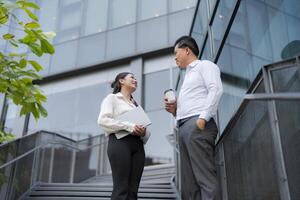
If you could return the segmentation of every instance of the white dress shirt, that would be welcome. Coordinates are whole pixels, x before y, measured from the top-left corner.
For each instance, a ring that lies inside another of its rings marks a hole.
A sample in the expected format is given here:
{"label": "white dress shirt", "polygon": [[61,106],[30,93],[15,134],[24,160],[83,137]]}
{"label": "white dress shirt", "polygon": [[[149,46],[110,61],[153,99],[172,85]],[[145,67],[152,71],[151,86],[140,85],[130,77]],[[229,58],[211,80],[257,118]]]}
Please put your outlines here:
{"label": "white dress shirt", "polygon": [[176,119],[178,120],[186,118],[195,115],[199,115],[199,117],[208,121],[216,115],[218,104],[223,91],[222,86],[220,75],[220,71],[217,65],[210,61],[206,60],[195,60],[187,66],[184,80],[177,100],[177,106]]}
{"label": "white dress shirt", "polygon": [[[106,136],[110,135],[110,134],[114,133],[121,136],[127,135],[132,133],[134,129],[135,124],[132,123],[127,121],[121,121],[116,119],[116,117],[136,107],[133,103],[126,100],[122,93],[119,92],[119,93],[107,95],[102,102],[101,107],[100,113],[97,121],[98,125],[105,131]],[[140,138],[142,139],[144,143],[146,143],[151,133],[147,131],[145,136]]]}

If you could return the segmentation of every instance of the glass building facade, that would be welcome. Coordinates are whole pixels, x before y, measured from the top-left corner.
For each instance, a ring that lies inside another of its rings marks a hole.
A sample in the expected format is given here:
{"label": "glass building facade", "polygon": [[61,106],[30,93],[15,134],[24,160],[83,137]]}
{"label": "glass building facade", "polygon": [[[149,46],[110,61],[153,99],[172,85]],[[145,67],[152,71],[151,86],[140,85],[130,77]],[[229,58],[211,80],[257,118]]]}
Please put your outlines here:
{"label": "glass building facade", "polygon": [[[179,36],[189,34],[197,2],[193,0],[182,1],[178,0],[82,0],[36,0],[35,2],[42,8],[36,13],[44,31],[55,31],[57,35],[52,41],[56,51],[52,56],[47,55],[39,58],[29,53],[27,57],[36,59],[44,68],[41,74],[44,78],[40,86],[49,99],[45,105],[49,116],[36,121],[33,117],[19,117],[20,109],[8,101],[4,103],[0,98],[0,103],[5,105],[3,112],[6,130],[13,132],[18,137],[41,130],[55,132],[71,138],[78,140],[104,133],[96,124],[101,102],[105,96],[111,92],[110,84],[119,72],[128,71],[133,72],[138,79],[139,87],[135,94],[135,98],[146,110],[153,123],[149,130],[154,133],[146,146],[147,157],[155,163],[171,163],[173,158],[173,149],[166,137],[173,133],[173,118],[163,110],[163,91],[174,87],[178,73],[173,57],[171,47]],[[0,46],[10,52],[10,46],[1,40]],[[28,19],[16,12],[16,16],[28,21]],[[9,27],[1,32],[9,31],[14,32],[13,27]],[[27,52],[27,49],[21,49],[20,52]]]}
{"label": "glass building facade", "polygon": [[300,199],[298,186],[300,182],[300,174],[294,170],[300,167],[299,159],[294,156],[300,153],[299,126],[300,79],[299,72],[300,37],[299,33],[300,23],[300,2],[296,0],[218,0],[214,1],[202,0],[198,4],[195,21],[193,24],[192,35],[196,38],[201,50],[200,58],[210,60],[217,63],[221,71],[224,93],[221,99],[218,112],[218,122],[220,130],[220,137],[217,143],[217,161],[223,199]]}
{"label": "glass building facade", "polygon": [[[164,89],[175,88],[178,75],[184,76],[184,72],[180,73],[174,61],[172,45],[179,36],[191,34],[196,40],[200,48],[200,59],[207,59],[216,63],[220,68],[224,90],[220,103],[217,119],[220,130],[216,151],[219,176],[223,199],[300,199],[300,193],[298,187],[300,183],[300,158],[299,118],[300,74],[300,0],[134,0],[35,0],[42,8],[37,14],[45,31],[54,31],[58,34],[53,41],[56,51],[55,55],[36,58],[45,67],[41,74],[45,77],[40,86],[49,99],[45,105],[50,116],[37,122],[31,117],[18,117],[19,109],[0,95],[0,102],[3,106],[1,115],[7,129],[15,133],[18,137],[41,130],[56,132],[76,140],[98,135],[103,133],[96,123],[102,99],[111,92],[110,83],[119,71],[133,71],[140,85],[135,93],[135,98],[145,109],[153,123],[149,128],[153,134],[146,146],[146,154],[152,163],[169,163],[177,160],[167,136],[173,133],[174,119],[164,110],[162,97]],[[10,50],[6,43],[0,40],[0,47]],[[0,32],[15,31],[5,26]],[[19,51],[27,52],[27,48]]]}

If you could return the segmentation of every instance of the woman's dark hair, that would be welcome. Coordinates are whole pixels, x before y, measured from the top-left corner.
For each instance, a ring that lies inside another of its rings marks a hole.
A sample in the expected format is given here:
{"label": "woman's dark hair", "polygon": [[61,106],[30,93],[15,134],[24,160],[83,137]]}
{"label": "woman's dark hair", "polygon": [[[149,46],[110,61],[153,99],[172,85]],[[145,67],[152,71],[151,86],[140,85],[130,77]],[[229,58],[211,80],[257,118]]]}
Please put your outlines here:
{"label": "woman's dark hair", "polygon": [[123,73],[119,73],[115,78],[114,82],[110,84],[112,85],[111,86],[113,89],[113,94],[115,94],[121,91],[121,88],[120,79],[124,79],[128,74],[133,74],[129,72],[121,72]]}
{"label": "woman's dark hair", "polygon": [[178,39],[177,40],[174,45],[174,49],[178,44],[178,48],[183,48],[188,47],[192,51],[194,55],[198,57],[199,53],[199,49],[197,44],[195,40],[192,37],[188,36],[183,36]]}

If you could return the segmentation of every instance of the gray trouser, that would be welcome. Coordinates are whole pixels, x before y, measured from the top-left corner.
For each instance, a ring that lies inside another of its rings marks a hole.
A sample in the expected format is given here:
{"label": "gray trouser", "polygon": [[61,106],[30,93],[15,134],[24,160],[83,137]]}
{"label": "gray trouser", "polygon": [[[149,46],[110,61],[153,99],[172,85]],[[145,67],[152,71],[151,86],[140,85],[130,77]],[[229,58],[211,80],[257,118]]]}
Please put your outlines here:
{"label": "gray trouser", "polygon": [[204,130],[200,130],[195,123],[199,116],[195,116],[187,119],[179,124],[179,140],[181,172],[181,192],[182,200],[214,200],[218,199],[219,194],[218,182],[217,178],[215,162],[214,157],[215,141],[218,131],[215,121],[212,119],[208,122],[207,122]]}

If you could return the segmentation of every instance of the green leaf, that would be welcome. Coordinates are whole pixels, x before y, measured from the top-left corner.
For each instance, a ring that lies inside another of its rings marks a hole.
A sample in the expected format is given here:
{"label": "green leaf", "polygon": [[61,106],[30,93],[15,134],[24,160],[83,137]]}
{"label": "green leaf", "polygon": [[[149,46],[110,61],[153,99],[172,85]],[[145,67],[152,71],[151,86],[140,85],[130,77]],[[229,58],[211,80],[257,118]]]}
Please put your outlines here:
{"label": "green leaf", "polygon": [[33,8],[39,10],[40,8],[38,5],[32,2],[24,2],[24,4],[23,5],[27,7]]}
{"label": "green leaf", "polygon": [[28,97],[25,99],[26,104],[27,103],[35,103],[36,101],[36,99],[32,96]]}
{"label": "green leaf", "polygon": [[44,96],[41,92],[40,94],[40,90],[37,91],[39,92],[35,94],[36,98],[39,102],[46,102],[47,98],[48,97]]}
{"label": "green leaf", "polygon": [[28,44],[28,45],[33,53],[38,56],[40,56],[38,57],[42,56],[43,52],[40,46],[34,43],[32,43]]}
{"label": "green leaf", "polygon": [[9,16],[6,14],[4,15],[0,15],[0,24],[6,24],[8,20]]}
{"label": "green leaf", "polygon": [[38,21],[38,17],[28,9],[26,8],[24,8],[25,12],[27,13],[30,18],[36,21]]}
{"label": "green leaf", "polygon": [[31,29],[38,28],[41,26],[37,23],[35,22],[31,22],[26,24],[25,23],[25,28]]}
{"label": "green leaf", "polygon": [[43,52],[51,54],[53,54],[55,51],[54,47],[45,39],[41,39],[43,40],[39,40],[41,41],[41,45]]}
{"label": "green leaf", "polygon": [[19,42],[26,44],[31,43],[35,43],[37,41],[36,37],[34,37],[30,35],[26,35],[24,38],[20,39],[19,38]]}
{"label": "green leaf", "polygon": [[36,71],[39,71],[43,69],[43,67],[37,62],[33,60],[30,60],[28,61]]}
{"label": "green leaf", "polygon": [[25,59],[21,59],[19,63],[20,68],[25,68],[27,64],[27,60]]}
{"label": "green leaf", "polygon": [[47,111],[42,105],[38,104],[39,109],[41,114],[43,117],[47,117],[48,115]]}
{"label": "green leaf", "polygon": [[13,39],[15,36],[13,34],[7,33],[8,34],[4,34],[3,37],[2,35],[3,39],[8,40]]}
{"label": "green leaf", "polygon": [[26,84],[32,84],[32,79],[30,78],[22,78],[21,81],[25,83],[24,84],[28,85]]}
{"label": "green leaf", "polygon": [[12,57],[22,57],[27,55],[24,53],[21,54],[17,53],[9,53],[9,56]]}

